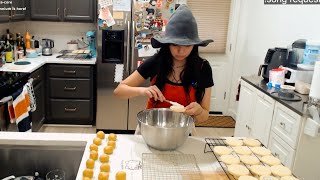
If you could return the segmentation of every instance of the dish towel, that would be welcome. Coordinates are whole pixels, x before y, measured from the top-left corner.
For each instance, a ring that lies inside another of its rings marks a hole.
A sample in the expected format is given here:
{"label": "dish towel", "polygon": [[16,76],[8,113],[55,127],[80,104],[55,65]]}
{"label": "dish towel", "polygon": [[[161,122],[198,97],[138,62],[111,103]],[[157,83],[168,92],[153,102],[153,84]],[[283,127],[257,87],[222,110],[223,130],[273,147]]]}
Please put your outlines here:
{"label": "dish towel", "polygon": [[23,86],[25,87],[19,89],[19,90],[12,94],[12,98],[13,99],[8,102],[8,109],[11,123],[16,123],[18,128],[19,132],[31,132],[32,120],[31,121],[30,106],[30,99],[29,94],[27,88],[27,86]]}

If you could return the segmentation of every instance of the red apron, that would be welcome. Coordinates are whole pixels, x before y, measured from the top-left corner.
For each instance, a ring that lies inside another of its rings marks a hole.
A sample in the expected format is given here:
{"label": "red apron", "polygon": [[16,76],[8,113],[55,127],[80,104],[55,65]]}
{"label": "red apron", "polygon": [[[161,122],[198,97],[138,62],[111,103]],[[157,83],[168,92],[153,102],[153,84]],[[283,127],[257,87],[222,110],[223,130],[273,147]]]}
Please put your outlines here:
{"label": "red apron", "polygon": [[[190,97],[189,101],[183,86],[181,85],[177,85],[166,83],[163,88],[162,92],[164,96],[167,100],[176,102],[184,106],[186,106],[190,104],[192,102],[196,102],[195,89],[194,87],[190,86],[189,99]],[[155,108],[168,108],[172,105],[171,104],[167,102],[155,101],[154,98],[149,98],[146,109]],[[153,84],[155,83],[155,79],[154,77],[151,83]]]}

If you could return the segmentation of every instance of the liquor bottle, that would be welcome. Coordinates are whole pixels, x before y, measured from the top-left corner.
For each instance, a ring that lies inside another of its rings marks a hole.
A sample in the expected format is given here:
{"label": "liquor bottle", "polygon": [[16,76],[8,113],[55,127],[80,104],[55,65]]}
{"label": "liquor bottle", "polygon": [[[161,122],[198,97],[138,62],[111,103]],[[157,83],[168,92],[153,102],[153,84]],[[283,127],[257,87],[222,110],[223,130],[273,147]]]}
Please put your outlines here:
{"label": "liquor bottle", "polygon": [[20,45],[23,51],[23,56],[26,56],[26,46],[24,42],[23,36],[21,36],[21,40]]}
{"label": "liquor bottle", "polygon": [[6,47],[6,57],[5,55],[6,59],[6,63],[12,63],[13,59],[12,54],[13,54],[12,50],[13,52],[13,49],[10,43],[9,44],[9,40],[7,40]]}

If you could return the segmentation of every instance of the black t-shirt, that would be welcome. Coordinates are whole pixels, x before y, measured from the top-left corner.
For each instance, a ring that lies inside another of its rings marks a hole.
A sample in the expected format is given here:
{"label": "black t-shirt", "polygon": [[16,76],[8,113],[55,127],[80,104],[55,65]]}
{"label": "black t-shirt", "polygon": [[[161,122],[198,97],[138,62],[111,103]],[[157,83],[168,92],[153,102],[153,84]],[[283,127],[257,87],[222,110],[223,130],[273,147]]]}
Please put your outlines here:
{"label": "black t-shirt", "polygon": [[[157,73],[157,68],[159,65],[159,60],[156,59],[155,56],[152,56],[141,64],[137,69],[137,70],[144,79],[146,79],[150,78],[150,81]],[[210,65],[208,61],[206,60],[204,60],[203,65],[201,71],[200,78],[203,89],[204,88],[212,87],[214,84],[212,76],[212,70]]]}

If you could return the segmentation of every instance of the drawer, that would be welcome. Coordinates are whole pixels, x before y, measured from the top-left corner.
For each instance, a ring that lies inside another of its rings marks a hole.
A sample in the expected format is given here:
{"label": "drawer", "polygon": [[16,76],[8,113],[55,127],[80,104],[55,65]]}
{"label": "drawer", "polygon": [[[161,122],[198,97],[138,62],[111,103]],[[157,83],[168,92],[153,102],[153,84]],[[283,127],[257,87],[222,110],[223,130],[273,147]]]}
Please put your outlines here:
{"label": "drawer", "polygon": [[293,149],[278,136],[274,133],[271,133],[269,144],[268,148],[269,148],[274,156],[280,159],[283,164],[292,170],[295,156],[295,150]]}
{"label": "drawer", "polygon": [[294,149],[296,149],[301,123],[301,119],[302,117],[295,113],[291,110],[285,107],[279,103],[276,103],[275,108],[272,125],[272,131],[276,133],[279,136]]}
{"label": "drawer", "polygon": [[54,78],[50,78],[50,97],[55,98],[82,98],[87,99],[91,98],[91,93],[92,85],[90,80],[86,79],[70,79]]}
{"label": "drawer", "polygon": [[45,79],[44,74],[44,69],[42,66],[41,68],[33,72],[30,76],[30,78],[33,78],[33,83],[32,83],[34,86],[38,84],[40,82]]}
{"label": "drawer", "polygon": [[82,78],[90,78],[92,73],[91,68],[91,66],[85,66],[67,65],[49,65],[49,76],[52,77],[57,77]]}
{"label": "drawer", "polygon": [[66,120],[67,119],[71,119],[75,121],[85,119],[90,119],[93,110],[92,109],[92,102],[89,100],[63,100],[51,99],[50,102],[50,106],[51,118],[57,120],[62,119]]}

